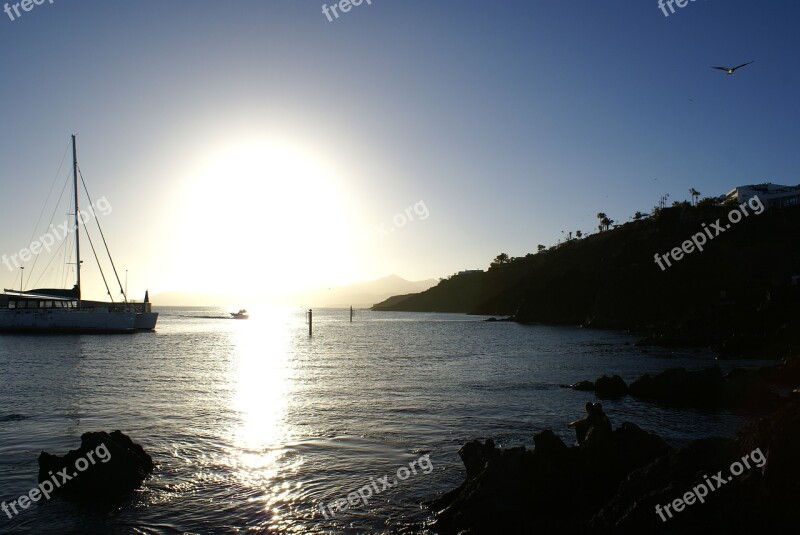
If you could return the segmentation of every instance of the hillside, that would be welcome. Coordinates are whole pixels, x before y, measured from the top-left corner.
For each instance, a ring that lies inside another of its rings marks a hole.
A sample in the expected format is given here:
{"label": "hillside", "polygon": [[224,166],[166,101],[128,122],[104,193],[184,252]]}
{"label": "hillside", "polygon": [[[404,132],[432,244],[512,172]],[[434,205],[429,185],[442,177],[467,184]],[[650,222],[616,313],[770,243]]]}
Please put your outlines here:
{"label": "hillside", "polygon": [[[630,329],[649,333],[648,342],[669,345],[713,345],[728,355],[788,353],[792,345],[800,348],[800,311],[796,276],[800,274],[800,207],[764,211],[761,215],[752,214],[726,229],[730,207],[708,206],[680,206],[661,210],[656,216],[578,240],[569,241],[551,250],[493,265],[487,272],[452,277],[429,290],[391,304],[376,304],[375,310],[440,311],[514,316],[518,322],[586,325],[592,327]],[[702,248],[684,256],[662,271],[653,257],[674,249],[705,228],[714,236]],[[722,234],[710,228],[719,218]]]}

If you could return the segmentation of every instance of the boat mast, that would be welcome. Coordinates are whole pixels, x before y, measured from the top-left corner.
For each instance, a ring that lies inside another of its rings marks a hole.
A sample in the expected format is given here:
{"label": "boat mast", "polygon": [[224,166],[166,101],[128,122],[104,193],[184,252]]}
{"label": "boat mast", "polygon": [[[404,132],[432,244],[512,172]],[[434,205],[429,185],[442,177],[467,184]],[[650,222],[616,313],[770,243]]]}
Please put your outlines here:
{"label": "boat mast", "polygon": [[80,233],[79,226],[78,182],[78,170],[76,144],[76,135],[72,135],[73,166],[74,184],[75,231],[76,272],[77,303],[79,308],[81,308],[81,293],[80,270],[81,266],[80,255],[80,242],[79,237]]}

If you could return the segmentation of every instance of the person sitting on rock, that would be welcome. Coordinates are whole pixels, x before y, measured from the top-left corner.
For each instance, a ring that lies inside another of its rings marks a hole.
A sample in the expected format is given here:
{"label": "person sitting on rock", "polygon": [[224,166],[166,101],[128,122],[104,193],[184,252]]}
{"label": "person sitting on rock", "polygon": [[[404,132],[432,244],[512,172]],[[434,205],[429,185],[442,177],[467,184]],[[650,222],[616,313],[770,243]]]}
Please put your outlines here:
{"label": "person sitting on rock", "polygon": [[591,446],[602,445],[604,446],[610,444],[612,436],[612,427],[609,419],[604,412],[600,403],[594,403],[589,415],[586,419],[588,422],[588,426],[585,437],[585,443]]}
{"label": "person sitting on rock", "polygon": [[575,428],[578,446],[584,444],[586,437],[588,431],[592,421],[591,419],[593,415],[594,408],[594,404],[588,401],[585,405],[587,416],[584,418],[568,423],[568,428]]}

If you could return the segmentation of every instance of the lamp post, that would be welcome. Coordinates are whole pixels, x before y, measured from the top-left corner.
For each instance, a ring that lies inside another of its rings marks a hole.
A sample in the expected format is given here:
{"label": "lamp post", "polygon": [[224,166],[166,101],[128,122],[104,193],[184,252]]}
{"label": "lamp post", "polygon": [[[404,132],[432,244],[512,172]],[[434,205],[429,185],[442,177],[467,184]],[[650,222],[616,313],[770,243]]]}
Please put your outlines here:
{"label": "lamp post", "polygon": [[23,290],[24,271],[24,267],[20,267],[21,273],[20,292],[24,291]]}

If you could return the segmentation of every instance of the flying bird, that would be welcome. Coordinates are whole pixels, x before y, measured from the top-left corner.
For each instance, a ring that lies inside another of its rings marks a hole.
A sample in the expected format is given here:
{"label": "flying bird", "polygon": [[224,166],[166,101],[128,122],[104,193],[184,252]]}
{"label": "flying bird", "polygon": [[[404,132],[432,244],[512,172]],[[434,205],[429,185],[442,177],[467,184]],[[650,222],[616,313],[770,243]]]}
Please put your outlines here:
{"label": "flying bird", "polygon": [[726,74],[730,75],[734,74],[735,71],[754,62],[755,61],[750,61],[750,62],[742,64],[733,68],[720,66],[713,66],[710,68],[714,69],[719,70],[726,72]]}

